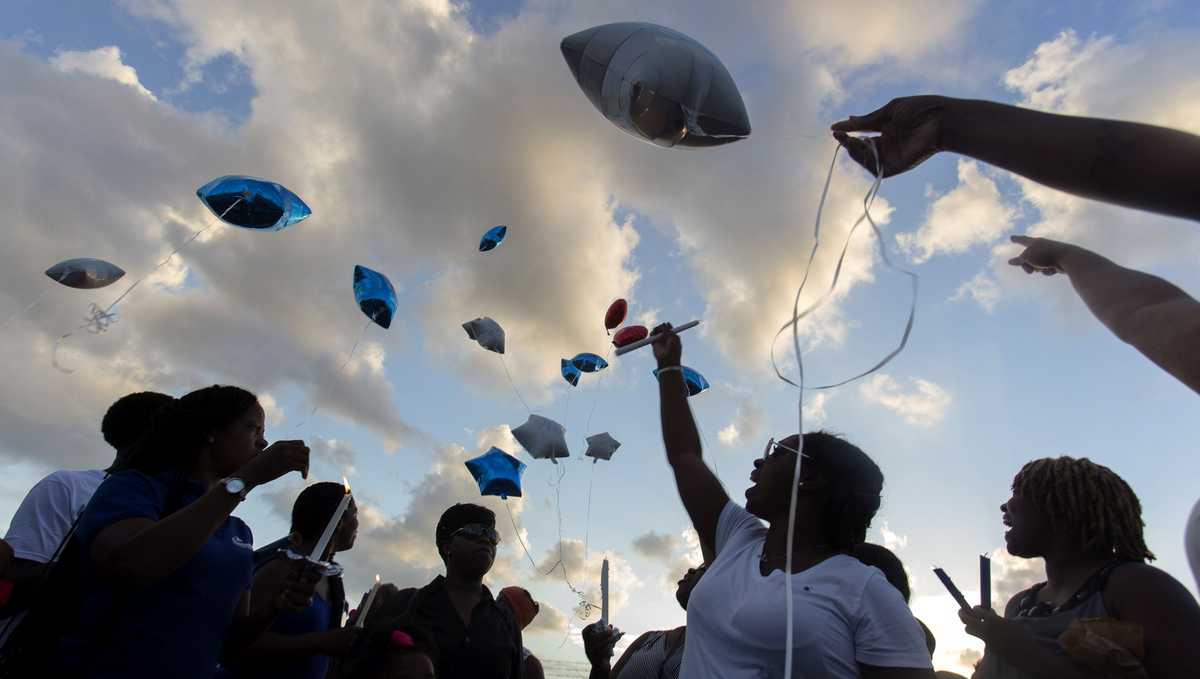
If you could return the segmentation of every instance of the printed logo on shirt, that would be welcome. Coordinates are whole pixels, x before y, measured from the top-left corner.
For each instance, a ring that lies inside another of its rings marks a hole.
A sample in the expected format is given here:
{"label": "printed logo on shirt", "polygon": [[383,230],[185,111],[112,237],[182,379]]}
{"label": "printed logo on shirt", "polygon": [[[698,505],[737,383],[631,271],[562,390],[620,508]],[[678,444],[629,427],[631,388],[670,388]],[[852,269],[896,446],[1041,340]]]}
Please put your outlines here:
{"label": "printed logo on shirt", "polygon": [[253,546],[252,543],[243,540],[237,536],[232,537],[232,542],[237,546],[244,548],[248,550],[253,550]]}

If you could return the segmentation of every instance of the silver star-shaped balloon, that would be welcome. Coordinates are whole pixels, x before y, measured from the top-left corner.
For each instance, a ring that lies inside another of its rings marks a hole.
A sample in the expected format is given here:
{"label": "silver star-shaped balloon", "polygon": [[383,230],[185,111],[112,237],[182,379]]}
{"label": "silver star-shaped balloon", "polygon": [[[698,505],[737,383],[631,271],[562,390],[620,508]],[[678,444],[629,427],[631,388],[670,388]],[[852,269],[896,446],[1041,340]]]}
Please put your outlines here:
{"label": "silver star-shaped balloon", "polygon": [[462,326],[466,331],[470,339],[476,340],[484,348],[500,354],[505,354],[505,332],[498,323],[489,317],[482,317],[466,322]]}
{"label": "silver star-shaped balloon", "polygon": [[610,460],[621,444],[607,432],[603,432],[586,438],[588,446],[585,456],[594,457],[594,462],[601,459],[606,460]]}
{"label": "silver star-shaped balloon", "polygon": [[565,437],[565,428],[558,422],[532,413],[524,424],[512,430],[513,437],[536,459],[549,459],[556,464],[556,458],[570,457]]}

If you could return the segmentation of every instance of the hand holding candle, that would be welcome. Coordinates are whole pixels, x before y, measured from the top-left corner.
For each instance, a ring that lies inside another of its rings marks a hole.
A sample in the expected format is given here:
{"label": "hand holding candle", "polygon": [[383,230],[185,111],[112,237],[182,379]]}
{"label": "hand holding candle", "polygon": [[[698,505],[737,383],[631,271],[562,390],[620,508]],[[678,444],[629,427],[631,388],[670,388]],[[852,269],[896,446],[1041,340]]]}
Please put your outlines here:
{"label": "hand holding candle", "polygon": [[337,528],[340,524],[342,518],[352,498],[348,482],[343,476],[343,482],[345,490],[343,497],[325,528],[309,558],[313,561],[318,562],[323,561],[324,554]]}
{"label": "hand holding candle", "polygon": [[[645,338],[616,349],[615,355],[620,356],[640,348],[651,344],[659,338],[662,334],[652,334]],[[696,327],[701,321],[695,320],[676,327],[672,328],[672,332],[678,333]]]}
{"label": "hand holding candle", "polygon": [[354,626],[358,628],[363,628],[366,620],[380,587],[380,575],[377,574],[373,585],[361,609],[357,614]]}

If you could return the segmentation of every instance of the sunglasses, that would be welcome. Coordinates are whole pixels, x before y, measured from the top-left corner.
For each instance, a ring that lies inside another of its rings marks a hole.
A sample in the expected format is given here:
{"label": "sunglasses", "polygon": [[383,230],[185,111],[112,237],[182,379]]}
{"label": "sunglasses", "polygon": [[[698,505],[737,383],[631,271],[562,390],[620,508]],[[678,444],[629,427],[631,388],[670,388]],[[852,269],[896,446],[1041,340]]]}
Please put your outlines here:
{"label": "sunglasses", "polygon": [[[786,446],[772,438],[771,438],[766,445],[762,459],[764,462],[775,455],[791,452],[792,453],[799,452],[793,448]],[[801,452],[800,454],[801,458],[807,458],[811,456]]]}
{"label": "sunglasses", "polygon": [[501,540],[499,533],[493,528],[482,524],[469,524],[460,528],[453,533],[451,537],[461,536],[468,539],[477,540],[481,539],[486,541],[494,546],[499,544]]}

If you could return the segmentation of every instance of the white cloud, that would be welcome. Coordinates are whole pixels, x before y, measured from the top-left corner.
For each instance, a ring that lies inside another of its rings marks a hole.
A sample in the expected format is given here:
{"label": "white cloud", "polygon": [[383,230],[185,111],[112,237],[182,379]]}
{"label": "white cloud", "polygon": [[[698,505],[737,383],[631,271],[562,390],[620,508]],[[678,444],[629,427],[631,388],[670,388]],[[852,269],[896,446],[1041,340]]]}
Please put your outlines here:
{"label": "white cloud", "polygon": [[356,472],[356,465],[357,455],[355,451],[347,442],[335,439],[317,438],[310,442],[311,454],[312,459],[328,464],[333,468],[343,474],[352,475]]}
{"label": "white cloud", "polygon": [[718,432],[718,438],[721,443],[727,446],[733,446],[744,440],[752,441],[758,438],[762,432],[764,412],[752,397],[742,401],[738,407],[733,420]]}
{"label": "white cloud", "polygon": [[959,286],[948,301],[959,302],[969,297],[977,303],[988,313],[994,312],[995,308],[1001,297],[1001,291],[994,277],[987,272],[981,272]]}
{"label": "white cloud", "polygon": [[1019,213],[1015,207],[1005,202],[994,180],[985,173],[976,161],[960,159],[957,165],[958,185],[951,191],[937,198],[929,207],[924,221],[915,233],[903,233],[896,236],[897,244],[918,263],[924,262],[937,254],[956,254],[965,252],[974,246],[992,243],[1012,229],[1012,223]]}
{"label": "white cloud", "polygon": [[[1200,46],[1194,31],[1148,24],[1120,40],[1112,36],[1094,36],[1084,39],[1069,29],[1038,46],[1028,60],[1006,72],[1003,83],[1018,96],[1018,105],[1065,114],[1136,121],[1200,133],[1200,75],[1193,66],[1200,57]],[[1115,259],[1122,265],[1139,268],[1194,261],[1200,254],[1200,233],[1192,223],[1084,199],[1015,176],[1023,202],[1036,210],[1027,233],[1071,242]],[[1054,284],[1039,277],[1017,276],[1000,253],[1014,250],[1001,243],[994,250],[989,269],[962,286],[951,299],[964,299],[969,295],[989,311],[1003,295],[1033,292],[1058,307],[1081,310],[1069,285]]]}
{"label": "white cloud", "polygon": [[156,100],[155,96],[141,84],[136,69],[124,63],[120,49],[115,46],[107,46],[88,51],[57,51],[50,61],[53,66],[64,73],[79,73],[111,80],[126,85],[151,100]]}
{"label": "white cloud", "polygon": [[916,378],[910,381],[915,389],[905,392],[900,384],[892,377],[882,372],[874,375],[859,387],[859,393],[866,401],[880,405],[902,416],[907,423],[917,426],[928,427],[936,424],[941,421],[952,402],[951,396],[940,386],[927,380]]}
{"label": "white cloud", "polygon": [[648,558],[663,560],[669,559],[675,551],[679,549],[681,545],[680,539],[674,535],[667,533],[660,533],[652,530],[635,538],[632,543],[633,548],[636,553]]}
{"label": "white cloud", "polygon": [[909,539],[907,535],[897,533],[891,530],[887,521],[883,521],[879,529],[885,547],[894,552],[904,549],[908,545]]}
{"label": "white cloud", "polygon": [[802,411],[804,420],[805,429],[808,431],[818,428],[825,422],[827,416],[826,407],[827,402],[831,398],[829,392],[818,392],[814,394],[810,392],[805,400]]}

